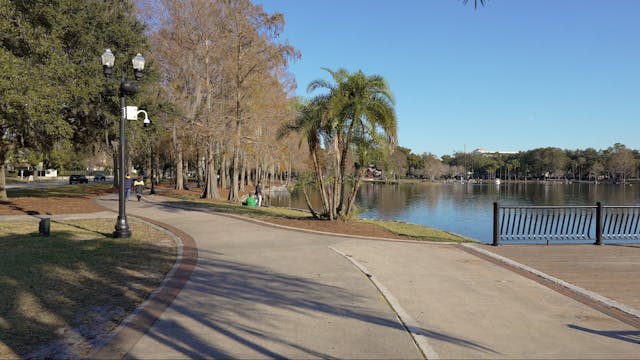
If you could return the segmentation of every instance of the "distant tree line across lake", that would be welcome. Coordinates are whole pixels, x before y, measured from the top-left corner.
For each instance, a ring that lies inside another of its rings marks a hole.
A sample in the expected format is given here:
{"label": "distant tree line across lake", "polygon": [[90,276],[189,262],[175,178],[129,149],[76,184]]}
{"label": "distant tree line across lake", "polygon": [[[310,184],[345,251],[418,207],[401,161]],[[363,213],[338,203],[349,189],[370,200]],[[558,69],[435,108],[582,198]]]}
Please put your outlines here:
{"label": "distant tree line across lake", "polygon": [[439,158],[429,152],[421,155],[412,153],[409,148],[399,147],[393,156],[394,174],[400,177],[421,178],[433,180],[445,178],[469,179],[540,180],[603,181],[626,183],[630,178],[639,178],[640,151],[627,148],[624,144],[617,143],[607,149],[599,150],[589,148],[582,150],[564,150],[554,147],[547,147],[507,154],[503,153],[456,152],[452,155],[445,155]]}

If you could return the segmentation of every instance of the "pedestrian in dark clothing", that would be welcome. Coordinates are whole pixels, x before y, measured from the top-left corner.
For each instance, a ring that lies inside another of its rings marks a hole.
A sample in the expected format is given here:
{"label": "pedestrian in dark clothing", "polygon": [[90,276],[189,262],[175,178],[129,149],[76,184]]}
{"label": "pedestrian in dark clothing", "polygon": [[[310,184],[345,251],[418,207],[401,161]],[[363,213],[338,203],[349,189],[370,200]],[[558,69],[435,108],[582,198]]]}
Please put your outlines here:
{"label": "pedestrian in dark clothing", "polygon": [[130,196],[131,190],[133,185],[133,181],[129,173],[127,173],[124,180],[125,199],[128,201]]}
{"label": "pedestrian in dark clothing", "polygon": [[257,207],[260,207],[262,204],[262,188],[261,183],[259,180],[256,186],[255,191],[255,192],[257,199]]}

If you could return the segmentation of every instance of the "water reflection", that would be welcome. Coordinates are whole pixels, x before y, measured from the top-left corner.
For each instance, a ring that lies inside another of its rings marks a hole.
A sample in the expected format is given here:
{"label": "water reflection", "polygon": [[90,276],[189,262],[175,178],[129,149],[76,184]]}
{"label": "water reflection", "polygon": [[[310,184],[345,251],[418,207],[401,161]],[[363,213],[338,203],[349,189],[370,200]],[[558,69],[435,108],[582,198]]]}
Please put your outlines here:
{"label": "water reflection", "polygon": [[[481,184],[471,184],[451,183],[443,184],[421,183],[388,185],[375,183],[363,183],[357,198],[357,204],[362,210],[361,217],[386,219],[406,221],[439,228],[487,242],[491,240],[491,227],[492,203],[496,201],[504,205],[593,205],[599,201],[606,205],[640,205],[640,186],[627,186],[604,184],[525,183]],[[285,194],[271,200],[273,205],[305,209],[306,207],[302,193],[295,192],[290,196]],[[319,194],[310,194],[312,204],[320,204]]]}

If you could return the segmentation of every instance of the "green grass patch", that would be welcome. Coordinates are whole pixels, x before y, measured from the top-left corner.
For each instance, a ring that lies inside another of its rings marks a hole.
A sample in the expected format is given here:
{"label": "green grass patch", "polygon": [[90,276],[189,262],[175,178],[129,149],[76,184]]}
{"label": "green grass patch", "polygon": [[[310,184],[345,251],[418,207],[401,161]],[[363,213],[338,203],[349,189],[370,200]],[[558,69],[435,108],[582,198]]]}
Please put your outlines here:
{"label": "green grass patch", "polygon": [[[174,204],[179,205],[196,208],[211,210],[219,212],[256,217],[269,217],[292,218],[298,219],[301,218],[310,218],[311,216],[309,212],[277,207],[249,207],[238,204],[223,202],[213,202],[205,200],[181,200],[173,202]],[[186,199],[183,196],[182,199]]]}
{"label": "green grass patch", "polygon": [[108,331],[119,323],[157,287],[174,264],[176,257],[176,249],[173,239],[169,234],[131,219],[129,223],[133,236],[128,239],[111,239],[114,226],[114,219],[51,221],[51,237],[39,235],[37,221],[0,222],[0,358],[22,357],[39,346],[62,337],[66,329],[73,328],[89,341],[94,332],[95,318],[106,317],[110,327],[102,331]]}
{"label": "green grass patch", "polygon": [[77,197],[85,195],[90,195],[90,196],[102,194],[113,188],[113,185],[109,183],[91,183],[87,184],[80,184],[56,186],[26,188],[13,188],[7,189],[7,194],[9,198],[24,197],[34,197],[38,198],[49,197]]}
{"label": "green grass patch", "polygon": [[[300,219],[311,218],[310,213],[302,211],[284,208],[274,207],[268,207],[252,208],[242,205],[223,202],[214,202],[205,200],[197,199],[189,195],[177,195],[174,203],[180,205],[187,207],[197,208],[258,218],[281,218]],[[396,221],[392,221],[368,219],[353,219],[352,221],[358,221],[371,224],[382,227],[396,234],[413,238],[417,240],[445,242],[474,242],[473,240],[464,237],[421,225]]]}
{"label": "green grass patch", "polygon": [[360,219],[360,221],[377,225],[382,227],[396,234],[411,237],[420,240],[443,242],[474,242],[473,240],[457,235],[429,227],[410,223],[395,221],[368,219]]}

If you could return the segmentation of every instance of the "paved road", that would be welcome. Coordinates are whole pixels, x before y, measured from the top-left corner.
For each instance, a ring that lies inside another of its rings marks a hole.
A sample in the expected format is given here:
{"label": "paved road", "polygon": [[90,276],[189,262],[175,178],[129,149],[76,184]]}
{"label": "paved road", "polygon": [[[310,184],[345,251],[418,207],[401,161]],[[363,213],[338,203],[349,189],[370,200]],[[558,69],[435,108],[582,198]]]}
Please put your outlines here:
{"label": "paved road", "polygon": [[[508,270],[449,245],[421,244],[366,240],[297,232],[210,213],[183,210],[147,202],[128,202],[128,212],[170,224],[192,236],[198,246],[198,263],[190,279],[173,303],[128,353],[129,358],[205,358],[209,357],[240,358],[395,358],[537,358],[640,358],[638,330]],[[113,197],[98,202],[115,210],[117,203]],[[398,319],[396,311],[412,332],[413,337]]]}

